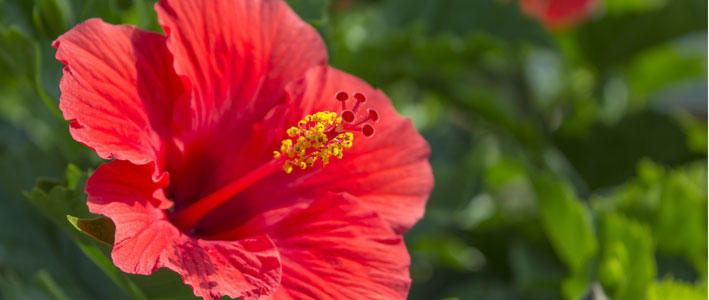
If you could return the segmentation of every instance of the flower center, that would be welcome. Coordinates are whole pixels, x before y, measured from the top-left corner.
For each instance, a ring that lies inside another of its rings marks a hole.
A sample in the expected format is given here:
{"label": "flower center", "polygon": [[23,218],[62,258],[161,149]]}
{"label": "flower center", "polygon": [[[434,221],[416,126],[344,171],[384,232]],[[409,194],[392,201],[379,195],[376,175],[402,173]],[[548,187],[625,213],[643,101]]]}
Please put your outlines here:
{"label": "flower center", "polygon": [[353,97],[355,101],[353,108],[349,110],[346,103],[350,97],[346,92],[342,91],[335,95],[336,100],[341,102],[342,111],[339,116],[334,112],[324,111],[309,115],[295,125],[286,130],[287,138],[282,139],[279,151],[273,151],[273,159],[253,170],[187,207],[172,214],[171,219],[175,226],[185,232],[189,232],[197,222],[219,206],[242,191],[281,169],[287,174],[293,173],[295,166],[303,170],[315,165],[319,159],[324,167],[329,163],[331,157],[342,159],[344,150],[353,147],[354,132],[360,132],[366,137],[372,137],[375,132],[374,127],[366,121],[379,122],[379,113],[373,109],[367,109],[365,114],[357,120],[359,107],[366,102],[366,97],[360,93],[355,93]]}

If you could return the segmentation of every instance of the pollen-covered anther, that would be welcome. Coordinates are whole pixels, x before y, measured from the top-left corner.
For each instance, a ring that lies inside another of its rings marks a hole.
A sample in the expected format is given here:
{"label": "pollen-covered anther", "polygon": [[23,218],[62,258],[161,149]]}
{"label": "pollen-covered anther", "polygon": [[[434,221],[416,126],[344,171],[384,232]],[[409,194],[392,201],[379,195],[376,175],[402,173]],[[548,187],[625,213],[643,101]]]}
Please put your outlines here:
{"label": "pollen-covered anther", "polygon": [[296,125],[286,131],[288,138],[282,140],[281,144],[280,151],[274,151],[274,158],[284,157],[283,170],[287,173],[291,173],[296,167],[304,170],[312,166],[319,160],[325,165],[329,163],[331,157],[342,158],[344,149],[352,147],[354,135],[345,128],[342,118],[333,112],[324,111],[307,116]]}
{"label": "pollen-covered anther", "polygon": [[[341,105],[342,109],[339,115],[334,112],[324,111],[308,115],[294,126],[286,130],[287,137],[281,143],[280,149],[274,152],[273,157],[277,159],[283,158],[283,170],[287,173],[291,173],[297,168],[304,170],[315,165],[318,159],[323,165],[327,165],[332,157],[339,159],[343,157],[344,150],[352,147],[354,138],[354,132],[361,132],[364,137],[372,137],[375,132],[374,127],[370,124],[365,124],[368,120],[376,124],[380,118],[379,112],[372,108],[366,109],[366,113],[361,113],[358,120],[358,112],[361,106],[367,102],[366,96],[358,92],[353,94],[352,98],[346,91],[338,91],[334,97]],[[355,103],[352,109],[347,109],[347,103],[349,99],[354,99]]]}

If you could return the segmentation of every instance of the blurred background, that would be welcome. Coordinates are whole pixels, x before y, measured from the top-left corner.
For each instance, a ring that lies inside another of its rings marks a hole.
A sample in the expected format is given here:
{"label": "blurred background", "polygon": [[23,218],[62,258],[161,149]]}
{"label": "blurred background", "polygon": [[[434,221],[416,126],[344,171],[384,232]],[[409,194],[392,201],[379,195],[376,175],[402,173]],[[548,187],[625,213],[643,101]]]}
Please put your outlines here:
{"label": "blurred background", "polygon": [[[298,14],[320,31],[330,51],[330,63],[386,91],[401,114],[411,118],[433,148],[431,159],[436,182],[425,216],[405,237],[412,258],[410,299],[707,299],[707,0],[288,0]],[[61,64],[55,60],[51,40],[89,17],[99,17],[113,24],[125,23],[160,32],[151,0],[0,0],[0,299],[194,299],[174,273],[161,271],[150,277],[122,274],[107,259],[108,248],[74,229],[65,215],[86,216],[84,183],[91,170],[102,163],[91,150],[73,141],[57,107]]]}

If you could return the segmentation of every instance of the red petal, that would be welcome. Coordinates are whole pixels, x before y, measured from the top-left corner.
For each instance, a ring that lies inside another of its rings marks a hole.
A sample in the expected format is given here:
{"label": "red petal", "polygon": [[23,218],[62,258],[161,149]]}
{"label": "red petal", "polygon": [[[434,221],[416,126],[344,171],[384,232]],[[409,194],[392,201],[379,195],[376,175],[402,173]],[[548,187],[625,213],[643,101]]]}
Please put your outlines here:
{"label": "red petal", "polygon": [[346,194],[327,194],[308,205],[295,205],[266,212],[233,232],[237,235],[266,231],[276,244],[280,253],[283,271],[280,287],[271,298],[280,300],[290,299],[405,299],[410,285],[409,270],[410,258],[400,235],[396,234],[377,214],[368,209],[355,198]]}
{"label": "red petal", "polygon": [[594,0],[566,0],[562,1],[556,0],[551,0],[546,12],[546,21],[552,26],[560,26],[573,24],[585,19],[593,5]]}
{"label": "red petal", "polygon": [[225,295],[231,298],[258,299],[262,296],[273,294],[281,279],[281,266],[279,254],[269,236],[261,235],[234,241],[211,241],[195,239],[182,234],[180,239],[163,253],[160,260],[162,266],[169,268],[182,276],[184,282],[192,287],[195,295],[207,299],[218,299]]}
{"label": "red petal", "polygon": [[548,27],[554,29],[561,28],[575,24],[586,19],[597,3],[597,1],[591,0],[523,0],[521,3],[521,8],[525,13],[538,19],[544,23]]}
{"label": "red petal", "polygon": [[[372,139],[356,134],[353,148],[346,150],[342,160],[333,159],[331,164],[313,172],[304,172],[303,181],[295,187],[293,192],[321,193],[322,191],[345,192],[355,196],[390,223],[397,232],[404,232],[422,217],[427,199],[433,186],[432,172],[428,159],[430,152],[428,144],[416,130],[411,121],[398,115],[385,94],[379,90],[375,90],[365,82],[349,74],[328,67],[310,70],[302,86],[294,85],[290,87],[289,92],[292,100],[291,113],[299,119],[305,115],[324,110],[333,110],[339,104],[331,98],[340,90],[363,93],[368,98],[366,106],[376,109],[380,115],[380,122],[374,124],[377,133]],[[367,111],[360,108],[362,115]]]}
{"label": "red petal", "polygon": [[233,298],[240,297],[254,299],[261,295],[273,293],[280,280],[281,267],[278,254],[272,241],[266,235],[259,235],[236,241],[206,241],[193,238],[180,232],[167,219],[165,213],[153,204],[163,199],[162,188],[166,186],[168,181],[165,177],[155,183],[151,178],[154,168],[150,165],[138,166],[125,161],[116,160],[99,167],[87,183],[88,205],[91,212],[106,215],[116,224],[115,242],[112,257],[115,265],[125,272],[136,274],[150,274],[159,268],[166,267],[181,275],[185,283],[191,285],[195,294],[206,299],[219,299],[223,294]]}
{"label": "red petal", "polygon": [[175,68],[178,73],[189,78],[193,86],[192,102],[193,125],[197,126],[217,123],[223,115],[227,119],[239,119],[226,113],[236,111],[242,118],[254,113],[263,115],[283,96],[283,88],[286,83],[300,77],[309,67],[327,62],[327,53],[321,38],[313,28],[303,21],[282,0],[246,0],[242,1],[226,0],[171,1],[165,0],[156,5],[159,20],[168,35],[168,47],[175,57]]}
{"label": "red petal", "polygon": [[142,164],[152,161],[160,163],[166,147],[173,103],[183,91],[182,84],[172,68],[172,58],[165,45],[165,36],[144,31],[131,26],[107,24],[98,19],[89,19],[58,38],[52,45],[57,48],[56,58],[66,65],[60,84],[61,95],[59,108],[64,112],[64,118],[71,121],[70,131],[74,139],[94,149],[100,157],[107,159],[113,157]]}
{"label": "red petal", "polygon": [[170,1],[165,0],[156,5],[158,19],[168,36],[167,45],[175,58],[175,71],[189,80],[193,87],[189,105],[177,105],[176,118],[182,132],[185,151],[179,161],[169,169],[176,187],[175,200],[178,204],[185,204],[208,194],[247,171],[253,162],[249,157],[243,163],[233,152],[241,148],[251,133],[251,125],[258,120],[277,103],[283,101],[286,82],[299,79],[308,68],[326,63],[327,57],[326,49],[317,31],[303,21],[282,0],[216,0]]}
{"label": "red petal", "polygon": [[[345,192],[355,196],[389,223],[399,233],[405,232],[423,215],[426,201],[433,186],[432,170],[428,161],[430,149],[426,141],[418,134],[411,121],[398,115],[384,93],[371,87],[360,79],[329,67],[310,69],[303,81],[293,83],[288,89],[290,101],[287,106],[281,107],[259,126],[264,128],[261,138],[236,155],[258,162],[269,161],[272,151],[278,148],[287,128],[295,124],[306,115],[321,111],[339,111],[341,103],[334,98],[338,91],[363,92],[369,101],[360,109],[362,114],[366,113],[365,107],[375,108],[380,113],[380,121],[375,124],[376,134],[371,139],[356,133],[353,147],[344,151],[343,160],[333,158],[327,166],[310,168],[304,171],[297,170],[291,174],[280,172],[246,190],[202,221],[200,227],[206,232],[214,233],[226,227],[237,227],[241,221],[270,208],[285,205],[299,197],[315,199],[329,192]],[[257,201],[252,199],[268,199],[273,201]]]}

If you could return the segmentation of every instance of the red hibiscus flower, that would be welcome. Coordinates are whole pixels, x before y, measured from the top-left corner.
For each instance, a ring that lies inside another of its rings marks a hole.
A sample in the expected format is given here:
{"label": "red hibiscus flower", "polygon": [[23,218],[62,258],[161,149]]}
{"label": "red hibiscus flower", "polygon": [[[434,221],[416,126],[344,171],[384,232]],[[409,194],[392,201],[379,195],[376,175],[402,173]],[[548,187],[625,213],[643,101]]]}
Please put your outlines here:
{"label": "red hibiscus flower", "polygon": [[111,25],[96,19],[86,21],[55,40],[56,58],[66,65],[60,85],[60,107],[66,119],[71,121],[70,131],[74,139],[95,150],[100,157],[114,160],[100,166],[86,184],[89,210],[112,219],[116,227],[112,259],[119,268],[128,273],[149,274],[164,266],[180,274],[197,296],[212,300],[224,295],[249,299],[405,299],[409,288],[409,257],[401,237],[421,216],[433,183],[428,157],[430,149],[409,121],[398,115],[385,95],[357,78],[327,66],[327,53],[320,36],[281,0],[199,0],[190,1],[162,1],[155,6],[166,36],[123,25]]}
{"label": "red hibiscus flower", "polygon": [[554,29],[566,27],[574,25],[586,19],[595,7],[598,1],[596,0],[522,0],[521,5],[523,11],[529,15],[538,19],[548,27]]}

